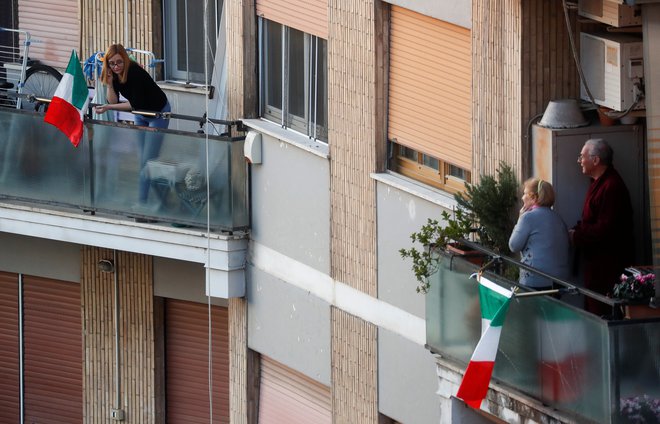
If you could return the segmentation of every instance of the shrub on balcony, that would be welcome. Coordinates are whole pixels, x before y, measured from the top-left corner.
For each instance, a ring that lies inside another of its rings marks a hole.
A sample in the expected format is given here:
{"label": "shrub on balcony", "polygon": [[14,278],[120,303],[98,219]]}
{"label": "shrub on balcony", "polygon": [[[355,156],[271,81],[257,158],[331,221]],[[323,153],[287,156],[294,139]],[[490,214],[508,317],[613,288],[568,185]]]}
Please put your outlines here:
{"label": "shrub on balcony", "polygon": [[411,233],[411,240],[424,246],[421,250],[415,247],[399,249],[400,257],[412,259],[412,269],[418,283],[417,292],[426,293],[430,287],[428,278],[436,272],[444,250],[449,243],[467,238],[471,233],[476,233],[478,242],[498,253],[509,253],[508,240],[515,224],[515,219],[518,202],[518,181],[511,167],[501,161],[496,177],[483,175],[477,184],[466,183],[466,193],[457,193],[453,196],[459,205],[452,217],[446,210],[442,214],[444,225],[430,218],[418,232]]}

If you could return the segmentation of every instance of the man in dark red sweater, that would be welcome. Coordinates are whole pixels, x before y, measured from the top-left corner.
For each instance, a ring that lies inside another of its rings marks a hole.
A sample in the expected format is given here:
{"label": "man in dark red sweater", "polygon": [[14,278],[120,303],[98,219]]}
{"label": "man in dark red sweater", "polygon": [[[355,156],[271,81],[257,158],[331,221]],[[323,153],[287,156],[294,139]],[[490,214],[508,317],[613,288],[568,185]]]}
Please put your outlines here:
{"label": "man in dark red sweater", "polygon": [[[585,198],[581,220],[569,232],[570,239],[581,254],[586,288],[604,294],[611,293],[614,285],[618,280],[625,267],[630,266],[633,261],[633,216],[629,193],[624,182],[612,165],[613,152],[610,146],[602,139],[591,139],[586,141],[578,158],[583,173],[592,179]],[[587,298],[586,305],[587,310],[598,315],[611,315],[612,311],[606,304]]]}

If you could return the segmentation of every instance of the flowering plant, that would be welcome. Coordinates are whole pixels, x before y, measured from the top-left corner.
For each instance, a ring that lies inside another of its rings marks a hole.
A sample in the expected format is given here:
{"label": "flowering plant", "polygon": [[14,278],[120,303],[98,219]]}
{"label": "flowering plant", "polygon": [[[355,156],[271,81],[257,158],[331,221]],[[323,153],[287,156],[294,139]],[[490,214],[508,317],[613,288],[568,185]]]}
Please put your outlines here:
{"label": "flowering plant", "polygon": [[630,275],[622,274],[620,278],[620,282],[614,286],[613,293],[616,298],[633,300],[653,297],[655,292],[655,275],[651,273],[644,274],[639,272],[635,272]]}
{"label": "flowering plant", "polygon": [[621,399],[620,404],[620,413],[624,423],[634,423],[639,424],[652,423],[656,423],[660,422],[660,399],[656,399],[652,398],[647,395],[639,396]]}

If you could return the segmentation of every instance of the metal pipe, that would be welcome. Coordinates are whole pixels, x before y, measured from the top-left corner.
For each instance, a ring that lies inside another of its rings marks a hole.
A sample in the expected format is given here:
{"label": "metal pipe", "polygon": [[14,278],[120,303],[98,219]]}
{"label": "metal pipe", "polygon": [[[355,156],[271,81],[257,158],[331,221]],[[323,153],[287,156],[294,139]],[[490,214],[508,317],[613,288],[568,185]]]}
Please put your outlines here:
{"label": "metal pipe", "polygon": [[19,396],[20,424],[23,424],[25,419],[24,412],[24,341],[23,332],[24,334],[23,321],[23,274],[18,274],[18,307],[19,309],[18,313],[19,333]]}
{"label": "metal pipe", "polygon": [[116,396],[116,408],[122,409],[121,400],[121,395],[120,388],[121,390],[120,367],[120,340],[119,333],[120,329],[119,320],[120,316],[119,293],[119,289],[117,267],[117,257],[116,250],[113,250],[113,259],[114,267],[113,271],[114,281],[114,315],[115,337],[115,374]]}

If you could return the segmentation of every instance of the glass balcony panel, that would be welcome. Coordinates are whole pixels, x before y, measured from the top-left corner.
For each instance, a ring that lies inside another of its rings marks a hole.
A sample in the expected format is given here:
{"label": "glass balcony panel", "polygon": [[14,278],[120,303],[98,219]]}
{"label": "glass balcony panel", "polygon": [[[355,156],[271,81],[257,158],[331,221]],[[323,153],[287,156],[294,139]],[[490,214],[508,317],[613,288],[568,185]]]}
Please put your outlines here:
{"label": "glass balcony panel", "polygon": [[[493,374],[493,379],[557,409],[583,419],[601,423],[622,423],[617,405],[621,402],[646,396],[660,405],[660,320],[634,321],[607,321],[550,296],[513,298],[503,327]],[[477,281],[468,277],[479,268],[463,259],[444,257],[438,272],[431,276],[431,288],[426,297],[426,314],[427,344],[430,349],[467,366],[481,333],[481,319]],[[488,278],[507,288],[511,288],[512,283],[489,272]]]}
{"label": "glass balcony panel", "polygon": [[45,123],[41,114],[16,111],[12,113],[0,112],[0,138],[2,145],[0,152],[0,186],[4,196],[32,199],[39,202],[81,205],[88,203],[85,187],[86,178],[89,173],[89,158],[86,146],[82,146],[76,149],[64,135],[53,126]]}
{"label": "glass balcony panel", "polygon": [[74,148],[67,138],[53,126],[45,123],[41,114],[12,111],[0,111],[0,134],[4,135],[5,142],[1,152],[3,185],[1,195],[28,201],[50,203],[125,216],[206,228],[208,218],[211,229],[236,230],[248,227],[246,167],[242,153],[244,141],[210,136],[207,143],[205,135],[175,131],[154,130],[113,123],[86,122],[85,136],[78,148]]}
{"label": "glass balcony panel", "polygon": [[613,363],[613,367],[618,377],[613,388],[615,396],[614,405],[618,405],[622,409],[615,417],[617,423],[642,422],[660,422],[660,323],[657,319],[653,321],[640,322],[625,320],[616,325],[612,325],[610,329]]}

